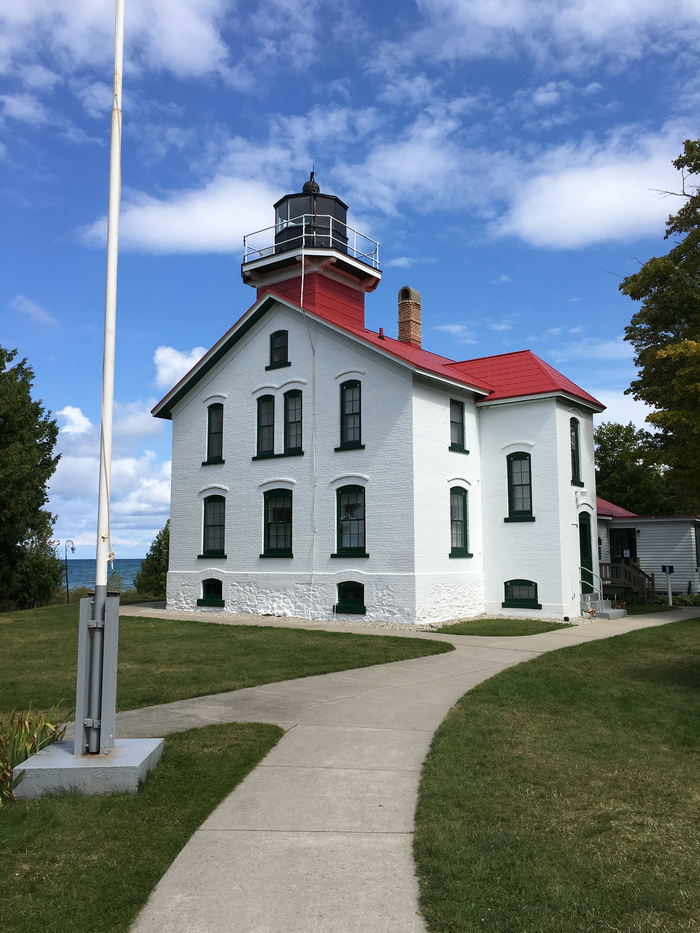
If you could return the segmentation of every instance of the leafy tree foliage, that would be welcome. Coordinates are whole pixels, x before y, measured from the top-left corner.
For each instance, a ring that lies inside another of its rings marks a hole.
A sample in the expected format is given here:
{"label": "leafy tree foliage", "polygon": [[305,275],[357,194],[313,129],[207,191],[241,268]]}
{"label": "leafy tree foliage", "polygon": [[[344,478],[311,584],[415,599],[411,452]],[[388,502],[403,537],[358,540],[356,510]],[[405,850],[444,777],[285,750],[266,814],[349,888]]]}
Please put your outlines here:
{"label": "leafy tree foliage", "polygon": [[679,196],[685,201],[679,211],[667,219],[665,239],[674,238],[675,244],[665,256],[651,258],[634,274],[624,279],[620,286],[621,292],[642,303],[626,330],[625,338],[635,347],[635,362],[640,370],[638,379],[632,382],[629,392],[657,409],[646,419],[660,429],[655,460],[668,466],[668,484],[679,511],[700,511],[700,483],[697,478],[700,459],[700,185],[700,140],[685,140],[683,153],[672,163],[682,173],[683,183]]}
{"label": "leafy tree foliage", "polygon": [[59,458],[53,454],[58,432],[56,424],[40,403],[32,399],[31,392],[34,374],[25,359],[15,362],[17,351],[0,348],[0,609],[28,608],[44,604],[54,595],[62,577],[62,564],[55,554],[50,540],[55,519],[44,507],[47,501],[47,483],[54,472]]}
{"label": "leafy tree foliage", "polygon": [[138,592],[164,600],[166,596],[166,579],[169,557],[169,530],[170,522],[169,518],[164,527],[155,537],[140,570],[136,576],[134,582],[135,587]]}
{"label": "leafy tree foliage", "polygon": [[597,495],[615,504],[641,515],[665,515],[673,512],[673,504],[668,492],[665,474],[655,461],[657,440],[650,432],[636,428],[632,422],[625,425],[613,422],[603,422],[594,433]]}

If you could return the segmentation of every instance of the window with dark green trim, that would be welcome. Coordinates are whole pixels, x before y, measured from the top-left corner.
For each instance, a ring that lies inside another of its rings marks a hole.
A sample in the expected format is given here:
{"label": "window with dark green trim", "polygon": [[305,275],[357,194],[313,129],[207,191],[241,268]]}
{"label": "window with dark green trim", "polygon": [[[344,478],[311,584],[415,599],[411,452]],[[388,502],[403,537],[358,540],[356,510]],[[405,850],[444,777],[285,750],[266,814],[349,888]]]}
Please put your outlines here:
{"label": "window with dark green trim", "polygon": [[365,535],[365,488],[355,485],[349,485],[339,488],[336,493],[337,501],[337,549],[333,557],[349,556],[362,557],[367,557]]}
{"label": "window with dark green trim", "polygon": [[264,492],[264,551],[261,557],[292,557],[292,491],[287,489],[275,489]]}
{"label": "window with dark green trim", "polygon": [[215,403],[207,407],[207,458],[203,463],[223,463],[223,404],[219,403]]}
{"label": "window with dark green trim", "polygon": [[270,334],[270,360],[269,364],[266,368],[267,370],[291,365],[288,358],[288,331],[284,330],[280,330]]}
{"label": "window with dark green trim", "polygon": [[531,459],[528,453],[520,451],[507,455],[508,508],[508,516],[504,521],[535,521],[532,512],[531,464]]}
{"label": "window with dark green trim", "polygon": [[577,486],[582,486],[584,485],[581,479],[580,460],[580,425],[578,419],[570,418],[570,437],[571,459],[571,484]]}
{"label": "window with dark green trim", "polygon": [[203,540],[202,557],[225,557],[225,498],[220,495],[210,495],[203,500]]}
{"label": "window with dark green trim", "polygon": [[359,380],[350,380],[341,384],[340,389],[340,446],[335,450],[359,449],[363,447],[361,440],[361,384]]}
{"label": "window with dark green trim", "polygon": [[302,452],[302,391],[294,389],[284,393],[284,454],[298,453]]}
{"label": "window with dark green trim", "polygon": [[450,399],[450,442],[449,449],[460,452],[467,452],[465,448],[465,419],[464,404],[462,401]]}
{"label": "window with dark green trim", "polygon": [[274,456],[274,417],[275,401],[273,395],[265,395],[257,399],[257,457]]}
{"label": "window with dark green trim", "polygon": [[202,581],[202,594],[201,598],[197,599],[197,605],[207,607],[225,607],[222,592],[222,581],[214,578],[210,578]]}
{"label": "window with dark green trim", "polygon": [[338,601],[334,608],[335,613],[362,614],[366,614],[366,607],[364,603],[364,585],[353,581],[346,581],[337,584],[337,595]]}
{"label": "window with dark green trim", "polygon": [[457,487],[450,489],[450,518],[451,548],[449,557],[453,558],[464,557],[469,557],[473,555],[469,552],[468,531],[468,492],[464,488]]}
{"label": "window with dark green trim", "polygon": [[538,603],[537,588],[537,584],[532,581],[520,579],[516,579],[505,582],[505,597],[501,607],[506,608],[523,608],[542,609],[541,604]]}

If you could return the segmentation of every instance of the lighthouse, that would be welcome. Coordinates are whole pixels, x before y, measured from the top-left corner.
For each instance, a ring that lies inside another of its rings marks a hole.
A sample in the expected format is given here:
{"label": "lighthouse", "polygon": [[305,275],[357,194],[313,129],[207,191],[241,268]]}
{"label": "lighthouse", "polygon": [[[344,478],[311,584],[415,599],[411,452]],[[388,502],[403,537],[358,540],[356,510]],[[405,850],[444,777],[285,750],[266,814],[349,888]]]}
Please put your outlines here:
{"label": "lighthouse", "polygon": [[275,224],[245,236],[241,272],[243,281],[257,290],[258,299],[269,293],[290,300],[309,311],[324,310],[340,316],[341,323],[364,328],[364,295],[377,289],[382,276],[379,261],[379,242],[347,224],[348,206],[338,196],[322,193],[312,171],[300,192],[285,195],[274,204]]}

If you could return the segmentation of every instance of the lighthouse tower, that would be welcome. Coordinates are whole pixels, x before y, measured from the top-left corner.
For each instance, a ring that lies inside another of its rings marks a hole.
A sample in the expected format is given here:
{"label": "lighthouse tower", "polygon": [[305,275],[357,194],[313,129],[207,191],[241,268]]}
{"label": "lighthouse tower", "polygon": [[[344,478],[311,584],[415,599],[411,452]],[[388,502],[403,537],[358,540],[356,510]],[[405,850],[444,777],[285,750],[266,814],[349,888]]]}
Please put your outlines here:
{"label": "lighthouse tower", "polygon": [[364,327],[364,295],[376,289],[382,274],[379,265],[379,243],[347,225],[347,205],[336,196],[322,193],[312,171],[300,193],[288,194],[275,203],[275,225],[244,236],[244,256],[241,268],[243,281],[257,290],[258,299],[269,293],[288,299],[309,311],[329,312],[345,326]]}

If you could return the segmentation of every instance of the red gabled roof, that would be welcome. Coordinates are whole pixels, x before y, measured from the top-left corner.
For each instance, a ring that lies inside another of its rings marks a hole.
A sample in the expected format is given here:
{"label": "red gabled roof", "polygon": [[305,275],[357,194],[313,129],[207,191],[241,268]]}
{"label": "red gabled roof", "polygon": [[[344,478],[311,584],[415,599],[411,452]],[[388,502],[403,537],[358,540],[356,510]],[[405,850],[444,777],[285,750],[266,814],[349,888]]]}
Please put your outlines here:
{"label": "red gabled roof", "polygon": [[598,515],[608,516],[614,519],[618,518],[639,517],[637,514],[616,505],[600,497],[596,497],[596,511]]}
{"label": "red gabled roof", "polygon": [[487,401],[554,392],[564,392],[603,408],[601,403],[539,357],[530,350],[523,350],[514,352],[464,361],[452,364],[453,371],[460,371],[489,383],[493,389]]}
{"label": "red gabled roof", "polygon": [[[275,294],[274,287],[266,290],[265,296],[254,303],[227,332],[154,408],[152,413],[168,418],[173,404],[189,390],[188,383],[195,381],[236,341],[239,325],[250,326],[258,312],[263,313],[265,299],[275,299],[350,334],[375,348],[398,358],[419,370],[460,383],[484,396],[476,401],[482,402],[542,394],[565,393],[603,410],[602,404],[529,350],[457,362],[404,342],[379,334],[349,320],[347,315],[336,314],[329,304],[303,310],[286,296]],[[248,317],[255,308],[253,318]]]}

